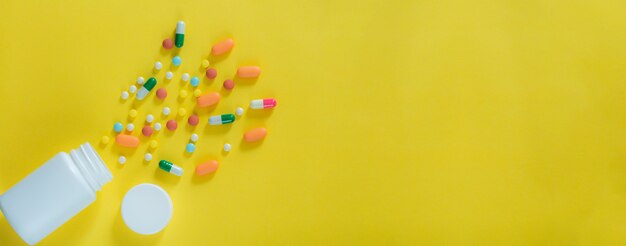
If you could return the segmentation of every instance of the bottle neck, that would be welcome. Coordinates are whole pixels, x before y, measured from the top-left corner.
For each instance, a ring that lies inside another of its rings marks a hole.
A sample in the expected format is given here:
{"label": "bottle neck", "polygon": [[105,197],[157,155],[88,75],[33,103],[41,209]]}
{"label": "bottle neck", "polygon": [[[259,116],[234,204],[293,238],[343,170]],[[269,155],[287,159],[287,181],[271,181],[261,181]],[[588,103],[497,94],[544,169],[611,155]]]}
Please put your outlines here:
{"label": "bottle neck", "polygon": [[70,151],[70,155],[76,166],[79,170],[83,177],[89,185],[93,192],[99,191],[103,185],[107,183],[112,179],[112,175],[106,166],[104,162],[91,145],[87,142],[88,143],[83,144],[78,148]]}

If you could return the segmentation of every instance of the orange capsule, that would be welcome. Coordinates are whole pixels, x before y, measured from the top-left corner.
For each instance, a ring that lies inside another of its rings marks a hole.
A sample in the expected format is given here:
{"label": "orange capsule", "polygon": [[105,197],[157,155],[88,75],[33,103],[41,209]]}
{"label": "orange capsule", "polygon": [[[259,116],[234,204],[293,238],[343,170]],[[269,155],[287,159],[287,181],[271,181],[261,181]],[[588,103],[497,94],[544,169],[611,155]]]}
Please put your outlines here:
{"label": "orange capsule", "polygon": [[200,176],[215,172],[218,169],[219,165],[218,161],[214,160],[210,160],[197,166],[195,170],[196,174]]}
{"label": "orange capsule", "polygon": [[261,140],[267,135],[267,131],[266,128],[260,127],[262,128],[257,128],[247,131],[244,135],[244,139],[248,142],[253,142]]}
{"label": "orange capsule", "polygon": [[239,67],[237,71],[237,76],[241,78],[255,78],[259,76],[261,72],[261,71],[260,67],[256,66],[242,66],[244,67]]}
{"label": "orange capsule", "polygon": [[232,49],[234,45],[234,42],[231,38],[224,40],[215,44],[212,48],[211,53],[212,51],[212,55],[220,55],[228,52]]}
{"label": "orange capsule", "polygon": [[130,135],[120,134],[116,136],[116,143],[121,146],[125,147],[134,148],[138,147],[140,143],[139,139],[137,137]]}
{"label": "orange capsule", "polygon": [[203,95],[197,97],[197,103],[198,107],[208,107],[213,105],[219,102],[220,98],[220,94],[216,92],[215,92]]}

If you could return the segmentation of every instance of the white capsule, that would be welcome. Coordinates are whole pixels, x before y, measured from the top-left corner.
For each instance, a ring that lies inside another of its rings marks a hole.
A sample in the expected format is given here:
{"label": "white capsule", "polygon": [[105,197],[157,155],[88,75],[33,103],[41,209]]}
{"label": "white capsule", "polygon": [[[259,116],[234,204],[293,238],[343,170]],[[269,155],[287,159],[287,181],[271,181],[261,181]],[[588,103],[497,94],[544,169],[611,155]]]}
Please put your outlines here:
{"label": "white capsule", "polygon": [[135,85],[131,85],[129,88],[129,92],[131,93],[135,93],[137,91],[137,87]]}
{"label": "white capsule", "polygon": [[125,156],[120,156],[118,159],[119,164],[124,164],[127,160]]}
{"label": "white capsule", "polygon": [[140,85],[144,84],[145,80],[144,78],[140,76],[139,78],[138,76],[137,83]]}
{"label": "white capsule", "polygon": [[152,158],[152,154],[148,153],[146,153],[144,157],[144,160],[148,162],[152,160],[153,156]]}
{"label": "white capsule", "polygon": [[223,150],[226,152],[229,152],[231,150],[232,146],[228,143],[224,144]]}
{"label": "white capsule", "polygon": [[162,115],[168,116],[170,114],[171,110],[169,107],[164,107],[162,113],[164,114]]}
{"label": "white capsule", "polygon": [[192,142],[197,142],[199,138],[199,137],[198,135],[194,133],[195,134],[192,134],[190,139],[191,139]]}
{"label": "white capsule", "polygon": [[188,81],[190,79],[190,75],[188,73],[184,73],[182,76],[182,80],[184,81]]}
{"label": "white capsule", "polygon": [[244,109],[242,107],[238,107],[236,110],[236,114],[239,116],[242,116],[244,113]]}
{"label": "white capsule", "polygon": [[173,73],[170,71],[169,70],[166,74],[166,79],[171,80],[173,77]]}
{"label": "white capsule", "polygon": [[148,114],[146,117],[146,122],[151,123],[154,121],[154,116],[152,114]]}
{"label": "white capsule", "polygon": [[128,123],[126,127],[127,131],[133,131],[134,129],[134,124],[130,123]]}
{"label": "white capsule", "polygon": [[129,98],[129,93],[127,91],[123,91],[120,96],[121,96],[121,99],[125,100]]}
{"label": "white capsule", "polygon": [[162,63],[158,61],[156,63],[155,61],[154,69],[159,70],[162,68]]}
{"label": "white capsule", "polygon": [[170,172],[171,173],[177,176],[182,176],[183,172],[183,169],[181,167],[174,165],[172,165]]}
{"label": "white capsule", "polygon": [[159,130],[163,127],[162,126],[161,124],[157,122],[158,123],[155,123],[153,127],[155,131],[161,131]]}
{"label": "white capsule", "polygon": [[182,21],[178,21],[176,27],[176,34],[185,34],[185,23]]}

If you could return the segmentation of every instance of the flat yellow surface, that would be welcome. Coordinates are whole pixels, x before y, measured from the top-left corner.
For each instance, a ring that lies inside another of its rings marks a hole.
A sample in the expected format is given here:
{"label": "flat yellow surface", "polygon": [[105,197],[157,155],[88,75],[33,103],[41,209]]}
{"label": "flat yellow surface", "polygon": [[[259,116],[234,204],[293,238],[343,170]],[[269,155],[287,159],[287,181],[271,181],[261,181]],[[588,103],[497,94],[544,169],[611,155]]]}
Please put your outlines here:
{"label": "flat yellow surface", "polygon": [[[41,245],[527,245],[626,245],[626,22],[624,1],[420,1],[181,1],[10,1],[0,2],[0,192],[4,192],[59,151],[68,151],[87,141],[95,144],[115,177],[98,195],[97,201],[43,241]],[[192,96],[177,101],[178,89],[192,90],[179,81],[183,72],[202,77],[201,90],[223,92],[223,99],[213,112],[199,111],[202,124],[194,129],[181,121],[179,129],[171,135],[163,131],[152,137],[160,143],[154,159],[167,159],[183,167],[186,173],[179,178],[156,169],[156,161],[148,163],[141,161],[148,148],[146,137],[135,152],[122,151],[114,145],[98,146],[101,135],[114,136],[112,126],[115,121],[127,122],[127,111],[134,107],[140,114],[133,122],[140,127],[147,113],[155,114],[162,123],[161,107],[193,109]],[[144,182],[159,184],[170,194],[174,204],[173,218],[165,230],[151,237],[134,234],[122,222],[119,204],[128,188]],[[118,98],[139,76],[152,77],[152,64],[159,59],[166,68],[154,75],[170,94],[163,103],[150,96],[142,105]],[[205,122],[211,113],[234,112],[236,107],[261,97],[275,97],[280,104],[274,111],[248,112],[230,127],[207,127]],[[201,76],[200,61],[209,56],[211,44],[227,37],[235,38],[236,47],[228,57],[211,60],[219,76],[213,83]],[[256,81],[239,81],[231,93],[221,90],[222,80],[232,77],[239,65],[260,65],[264,74]],[[177,19],[187,21],[186,44],[180,51],[165,51],[159,46],[164,38],[172,36]],[[243,132],[257,126],[266,126],[270,133],[262,144],[245,146],[240,143]],[[194,166],[209,159],[219,159],[221,167],[215,176],[201,179],[193,175]],[[2,216],[0,220],[0,245],[20,245],[21,241]],[[183,65],[175,71],[175,80],[167,83],[163,79],[175,52],[183,58]],[[193,131],[200,135],[196,153],[187,156],[183,149]],[[130,158],[124,166],[115,162],[121,152]],[[230,154],[220,152],[226,141],[234,145]]]}

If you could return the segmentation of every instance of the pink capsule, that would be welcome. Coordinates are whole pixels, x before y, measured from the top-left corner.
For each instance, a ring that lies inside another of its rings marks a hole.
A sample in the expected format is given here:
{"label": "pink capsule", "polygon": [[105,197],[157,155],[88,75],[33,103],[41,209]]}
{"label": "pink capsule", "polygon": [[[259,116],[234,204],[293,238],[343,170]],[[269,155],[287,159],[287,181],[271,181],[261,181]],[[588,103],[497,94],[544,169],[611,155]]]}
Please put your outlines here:
{"label": "pink capsule", "polygon": [[277,103],[275,99],[271,98],[266,98],[268,99],[260,99],[252,100],[250,104],[250,108],[252,109],[256,109],[273,108],[275,107]]}

